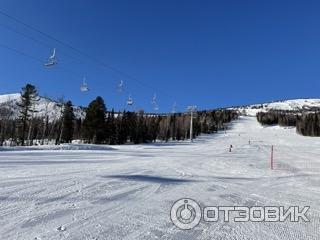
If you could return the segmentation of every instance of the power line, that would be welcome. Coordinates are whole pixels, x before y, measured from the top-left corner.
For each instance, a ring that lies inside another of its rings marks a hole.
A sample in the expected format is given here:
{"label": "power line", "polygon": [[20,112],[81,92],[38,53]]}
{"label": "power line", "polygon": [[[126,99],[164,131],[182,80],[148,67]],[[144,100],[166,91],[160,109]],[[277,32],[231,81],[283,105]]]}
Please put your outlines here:
{"label": "power line", "polygon": [[[43,64],[43,60],[34,56],[33,56],[15,48],[13,48],[7,45],[0,43],[0,47],[9,50],[25,57],[27,57],[37,62],[41,63],[42,66]],[[58,65],[58,69],[61,69],[74,75],[78,77],[79,77],[79,74],[69,69],[59,66]],[[128,94],[128,91],[126,89],[122,89],[122,92]],[[137,109],[139,108],[138,106]]]}
{"label": "power line", "polygon": [[[0,24],[0,28],[1,27],[16,34],[20,35],[37,43],[51,50],[55,47],[53,46],[48,44],[43,41],[41,41],[24,33],[13,28],[3,24]],[[65,52],[59,51],[59,54],[63,55],[67,57],[74,58],[68,54],[63,53]]]}
{"label": "power line", "polygon": [[[33,41],[49,49],[53,49],[54,47],[44,42],[30,36],[22,32],[3,24],[0,24],[0,27],[2,27],[9,31],[13,32],[24,37]],[[7,45],[3,45],[3,43],[1,47],[6,48],[9,50],[11,50],[21,55],[32,58],[32,59],[42,63],[43,64],[42,60],[39,59],[35,57],[25,53],[19,50],[13,48]],[[81,74],[79,74],[65,67],[62,67],[61,64],[59,64],[55,67],[62,69],[66,72],[67,72],[71,73],[79,78]],[[68,57],[72,57],[70,55],[64,54],[62,51],[62,55],[64,55]],[[121,91],[124,92],[126,92],[126,90]],[[61,53],[61,51],[58,52]],[[113,80],[115,80],[114,78]]]}
{"label": "power line", "polygon": [[47,48],[51,49],[54,47],[52,46],[51,46],[45,43],[44,42],[29,36],[29,35],[23,33],[18,31],[15,29],[3,24],[0,24],[1,27],[5,29],[20,35],[33,41],[37,43],[46,47]]}
{"label": "power line", "polygon": [[[111,66],[94,57],[87,53],[74,47],[71,45],[62,41],[51,35],[42,31],[31,25],[26,23],[21,20],[6,13],[0,10],[0,14],[12,20],[13,21],[18,23],[42,35],[48,38],[53,40],[58,43],[66,47],[71,49],[81,55],[87,58],[103,67],[113,71],[119,74],[140,84],[140,85],[154,90],[154,88],[150,85],[143,82],[131,75],[121,70]],[[169,97],[174,98],[174,97],[161,90],[162,91],[157,91]]]}
{"label": "power line", "polygon": [[[11,51],[23,56],[30,58],[37,62],[41,63],[42,67],[43,65],[43,60],[39,58],[24,52],[19,50],[15,48],[13,48],[7,45],[0,43],[0,47],[4,48]],[[74,75],[75,76],[79,77],[79,74],[71,70],[61,66],[57,67],[59,68]]]}
{"label": "power line", "polygon": [[4,44],[0,43],[0,47],[5,48],[16,53],[24,56],[27,57],[31,58],[36,61],[41,63],[42,65],[43,63],[43,61],[42,60],[38,58],[33,56],[21,51],[16,49]]}

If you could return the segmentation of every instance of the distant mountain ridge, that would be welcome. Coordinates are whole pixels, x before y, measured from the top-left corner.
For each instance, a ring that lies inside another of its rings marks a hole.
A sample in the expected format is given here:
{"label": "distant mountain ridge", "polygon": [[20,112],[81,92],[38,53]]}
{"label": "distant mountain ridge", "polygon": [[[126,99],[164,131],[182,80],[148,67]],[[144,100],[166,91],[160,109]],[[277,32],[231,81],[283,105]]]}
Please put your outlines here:
{"label": "distant mountain ridge", "polygon": [[[254,116],[259,112],[264,111],[274,110],[291,111],[300,111],[305,110],[307,111],[320,110],[320,99],[294,99],[290,100],[277,101],[268,103],[255,104],[244,106],[228,108],[238,110],[245,115]],[[59,119],[61,111],[61,103],[51,99],[45,97],[41,97],[37,103],[36,101],[35,109],[36,111],[35,116],[39,117],[48,116],[50,121],[55,121],[53,120]],[[9,94],[0,95],[0,109],[4,108],[8,109],[12,111],[12,118],[17,118],[19,115],[19,111],[17,103],[20,99],[20,93],[15,93]],[[74,111],[76,118],[84,119],[85,115],[85,108],[78,106],[74,106]]]}
{"label": "distant mountain ridge", "polygon": [[312,98],[314,99],[296,99],[277,101],[271,102],[269,103],[255,104],[244,106],[234,108],[232,109],[237,109],[244,114],[251,116],[255,116],[258,112],[264,112],[272,110],[287,111],[297,111],[295,112],[304,111],[315,111],[320,110],[320,99]]}
{"label": "distant mountain ridge", "polygon": [[[48,116],[50,121],[59,120],[62,108],[62,104],[58,102],[45,97],[39,97],[39,101],[36,102],[35,107],[35,111],[34,116],[37,117],[41,117]],[[17,105],[17,104],[20,100],[20,93],[13,93],[15,94],[10,94],[0,95],[0,109],[4,108],[12,112],[11,118],[17,118],[19,115],[19,109]],[[82,120],[85,116],[85,111],[83,107],[74,106],[74,113],[77,119],[78,118],[82,118]]]}

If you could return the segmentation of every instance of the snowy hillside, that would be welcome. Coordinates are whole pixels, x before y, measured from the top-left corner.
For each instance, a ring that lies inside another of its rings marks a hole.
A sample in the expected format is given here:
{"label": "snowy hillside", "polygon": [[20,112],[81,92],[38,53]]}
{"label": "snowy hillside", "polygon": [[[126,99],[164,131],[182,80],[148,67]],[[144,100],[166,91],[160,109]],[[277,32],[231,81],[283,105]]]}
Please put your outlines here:
{"label": "snowy hillside", "polygon": [[[298,111],[303,110],[309,110],[320,109],[320,99],[293,99],[295,100],[275,101],[277,102],[256,104],[245,106],[229,108],[231,109],[235,109],[240,111],[243,115],[254,116],[259,112],[263,111],[276,110]],[[48,115],[51,122],[52,121],[58,118],[61,111],[61,105],[55,101],[49,99],[42,96],[36,104],[35,110],[37,111],[36,116],[43,116]],[[10,108],[13,112],[13,118],[18,117],[19,111],[16,103],[19,101],[20,97],[19,93],[12,94],[0,95],[0,108]],[[84,118],[85,114],[84,109],[80,107],[74,107],[74,111],[77,118]]]}
{"label": "snowy hillside", "polygon": [[307,110],[311,111],[316,109],[320,109],[320,99],[294,99],[292,100],[278,101],[270,103],[257,104],[241,107],[235,108],[237,109],[242,113],[245,115],[254,116],[259,112],[263,112],[271,110],[295,111]]}
{"label": "snowy hillside", "polygon": [[[0,152],[0,215],[0,233],[1,239],[16,240],[36,239],[41,240],[50,239],[131,240],[135,239],[144,240],[160,239],[165,240],[192,239],[207,240],[211,239],[238,240],[252,239],[269,240],[289,240],[298,239],[319,240],[320,196],[320,162],[319,155],[320,139],[302,137],[296,134],[294,129],[286,129],[278,126],[262,127],[254,117],[240,117],[227,132],[214,135],[204,135],[192,143],[188,142],[138,145],[122,145],[103,150],[65,151],[44,150],[40,151],[10,151]],[[194,199],[203,206],[311,206],[308,215],[311,222],[248,222],[222,221],[206,223],[202,220],[194,229],[186,231],[176,228],[170,220],[170,208],[176,200],[187,197]],[[269,166],[270,146],[274,144],[274,171]],[[232,152],[227,151],[230,144],[234,145]]]}
{"label": "snowy hillside", "polygon": [[[36,111],[35,116],[41,117],[46,116],[48,116],[50,121],[54,121],[54,120],[59,118],[60,117],[61,109],[61,104],[55,101],[48,99],[49,98],[40,97],[40,100],[36,103],[35,108]],[[16,118],[19,114],[19,110],[17,104],[20,100],[20,93],[14,93],[16,94],[12,94],[0,95],[0,108],[6,108],[12,111],[13,114],[12,114],[11,118]],[[82,108],[78,107],[74,107],[74,111],[76,118],[84,118],[84,112]]]}

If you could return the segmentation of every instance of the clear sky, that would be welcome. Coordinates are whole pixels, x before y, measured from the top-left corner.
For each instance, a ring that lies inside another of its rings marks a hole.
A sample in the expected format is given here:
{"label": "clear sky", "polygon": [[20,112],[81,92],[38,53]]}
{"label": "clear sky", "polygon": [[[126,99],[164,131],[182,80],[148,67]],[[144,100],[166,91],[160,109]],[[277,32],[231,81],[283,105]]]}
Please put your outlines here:
{"label": "clear sky", "polygon": [[[56,0],[52,1],[34,0],[0,0],[0,10],[36,28],[108,65],[121,71],[116,72],[99,64],[54,40],[46,37],[0,14],[0,94],[18,92],[25,83],[29,82],[38,86],[40,93],[56,98],[62,96],[73,101],[76,105],[86,105],[99,94],[104,98],[108,108],[122,109],[125,105],[127,94],[131,94],[137,105],[131,109],[140,108],[152,111],[151,100],[153,93],[157,94],[160,111],[170,111],[173,103],[177,102],[177,109],[181,111],[191,104],[203,109],[269,101],[281,99],[308,97],[320,97],[320,1],[250,0],[134,0]],[[42,64],[50,54],[52,46],[57,49],[58,66],[51,69],[45,69]],[[91,91],[81,94],[79,87],[85,74]],[[120,95],[116,90],[116,86],[121,80],[125,82],[126,92]],[[12,48],[28,55],[27,56],[14,52]]]}

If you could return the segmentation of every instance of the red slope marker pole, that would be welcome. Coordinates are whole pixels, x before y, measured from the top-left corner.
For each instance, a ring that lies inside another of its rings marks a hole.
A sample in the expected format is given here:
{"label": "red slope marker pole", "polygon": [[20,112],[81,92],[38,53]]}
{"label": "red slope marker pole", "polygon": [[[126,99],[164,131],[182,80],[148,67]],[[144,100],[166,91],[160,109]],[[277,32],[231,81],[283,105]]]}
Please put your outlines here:
{"label": "red slope marker pole", "polygon": [[270,165],[272,171],[274,168],[274,147],[272,144],[271,150]]}

